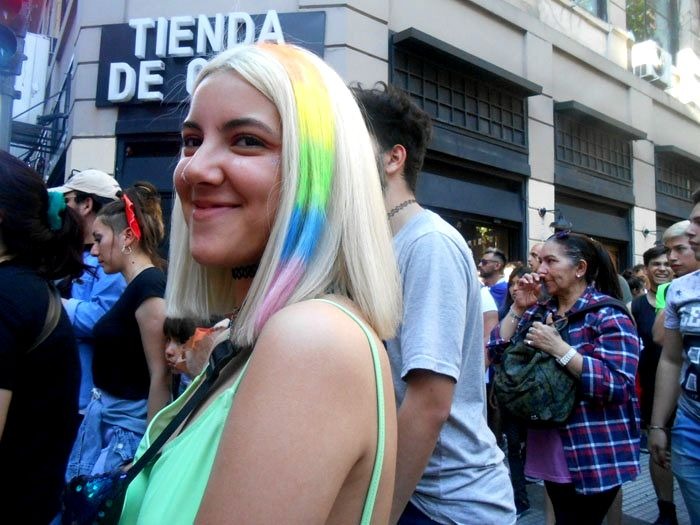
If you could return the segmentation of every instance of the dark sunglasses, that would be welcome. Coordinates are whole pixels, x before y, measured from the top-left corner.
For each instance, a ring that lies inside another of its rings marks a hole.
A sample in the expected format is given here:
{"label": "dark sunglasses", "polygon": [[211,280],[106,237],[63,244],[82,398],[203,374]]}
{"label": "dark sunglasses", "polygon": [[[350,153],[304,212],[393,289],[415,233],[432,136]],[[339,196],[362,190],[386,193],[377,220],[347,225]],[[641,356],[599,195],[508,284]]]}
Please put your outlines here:
{"label": "dark sunglasses", "polygon": [[478,263],[478,265],[485,265],[489,263],[496,262],[495,260],[481,259],[480,259]]}

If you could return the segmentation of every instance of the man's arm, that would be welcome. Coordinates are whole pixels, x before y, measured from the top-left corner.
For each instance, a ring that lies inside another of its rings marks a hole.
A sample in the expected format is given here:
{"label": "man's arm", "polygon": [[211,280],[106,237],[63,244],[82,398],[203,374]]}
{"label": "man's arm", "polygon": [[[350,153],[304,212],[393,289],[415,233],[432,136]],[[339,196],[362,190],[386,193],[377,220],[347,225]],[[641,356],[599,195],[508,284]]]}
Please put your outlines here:
{"label": "man's arm", "polygon": [[114,274],[108,275],[100,268],[93,280],[89,299],[84,300],[73,298],[62,301],[77,337],[92,337],[92,331],[95,324],[114,304],[124,291],[125,283],[121,274]]}
{"label": "man's arm", "polygon": [[420,369],[411,371],[406,377],[407,388],[403,402],[398,410],[398,443],[395,486],[390,523],[396,523],[400,517],[424,472],[434,449],[442,427],[449,415],[454,391],[455,381],[447,376]]}
{"label": "man's arm", "polygon": [[655,343],[661,346],[665,345],[664,344],[664,338],[665,330],[664,326],[665,318],[665,311],[663,310],[658,313],[655,319],[652,329],[652,338]]}
{"label": "man's arm", "polygon": [[664,429],[676,405],[680,391],[679,379],[683,358],[682,336],[678,330],[666,328],[663,347],[657,370],[655,388],[653,408],[650,427],[661,427],[659,429],[651,428],[649,436],[649,447],[655,461],[660,465],[666,468],[670,468],[668,445],[668,437]]}

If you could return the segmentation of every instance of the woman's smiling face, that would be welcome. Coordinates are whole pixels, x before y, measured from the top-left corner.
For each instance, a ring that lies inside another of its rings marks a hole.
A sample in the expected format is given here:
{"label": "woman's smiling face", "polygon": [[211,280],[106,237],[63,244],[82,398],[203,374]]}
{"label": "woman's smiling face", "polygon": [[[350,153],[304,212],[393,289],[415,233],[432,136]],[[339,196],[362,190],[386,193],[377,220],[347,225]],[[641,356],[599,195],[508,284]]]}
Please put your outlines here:
{"label": "woman's smiling face", "polygon": [[189,112],[182,128],[182,148],[181,157],[174,174],[174,184],[181,201],[185,219],[189,227],[191,254],[203,266],[234,267],[258,262],[266,246],[279,203],[280,165],[282,130],[279,114],[273,103],[238,74],[231,72],[216,72],[204,79],[194,92]]}

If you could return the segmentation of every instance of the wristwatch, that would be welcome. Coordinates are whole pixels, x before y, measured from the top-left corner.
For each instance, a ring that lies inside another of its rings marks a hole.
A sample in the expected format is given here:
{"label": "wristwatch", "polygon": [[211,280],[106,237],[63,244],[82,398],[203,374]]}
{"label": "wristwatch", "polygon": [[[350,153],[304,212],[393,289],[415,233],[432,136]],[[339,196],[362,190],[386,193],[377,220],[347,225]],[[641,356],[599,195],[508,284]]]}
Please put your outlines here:
{"label": "wristwatch", "polygon": [[564,367],[577,355],[577,351],[573,348],[570,348],[568,352],[562,356],[556,359],[557,363],[561,366]]}

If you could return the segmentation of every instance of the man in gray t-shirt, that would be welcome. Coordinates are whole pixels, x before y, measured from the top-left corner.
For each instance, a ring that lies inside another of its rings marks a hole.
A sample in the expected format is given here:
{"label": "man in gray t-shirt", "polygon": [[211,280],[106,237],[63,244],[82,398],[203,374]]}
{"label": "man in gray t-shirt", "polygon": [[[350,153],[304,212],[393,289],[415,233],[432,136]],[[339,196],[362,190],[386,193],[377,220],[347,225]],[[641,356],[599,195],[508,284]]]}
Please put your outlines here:
{"label": "man in gray t-shirt", "polygon": [[415,200],[415,183],[430,137],[431,119],[402,93],[388,87],[383,90],[355,90],[376,141],[389,221],[394,235],[394,246],[401,274],[404,305],[403,319],[395,338],[386,342],[391,364],[398,409],[398,444],[395,491],[390,522],[405,525],[420,523],[458,524],[508,524],[516,522],[513,495],[503,455],[485,421],[483,331],[479,282],[471,251],[460,234],[436,214],[421,207]]}

